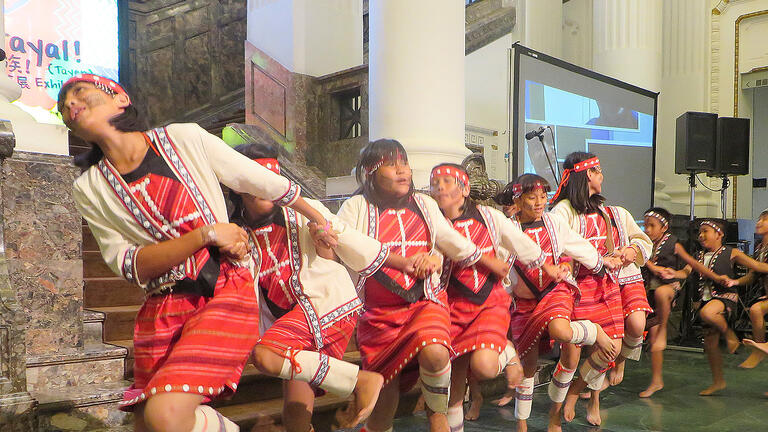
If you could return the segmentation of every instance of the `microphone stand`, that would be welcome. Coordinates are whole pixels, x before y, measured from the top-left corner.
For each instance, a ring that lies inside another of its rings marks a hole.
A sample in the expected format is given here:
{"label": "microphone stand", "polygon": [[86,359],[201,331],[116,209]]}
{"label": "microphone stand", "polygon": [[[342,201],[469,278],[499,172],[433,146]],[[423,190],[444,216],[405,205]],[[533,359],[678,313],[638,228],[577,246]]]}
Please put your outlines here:
{"label": "microphone stand", "polygon": [[544,139],[543,138],[544,132],[541,132],[543,133],[537,135],[538,138],[542,147],[542,149],[548,162],[548,164],[553,175],[555,182],[559,180],[551,162],[548,152],[544,143]]}

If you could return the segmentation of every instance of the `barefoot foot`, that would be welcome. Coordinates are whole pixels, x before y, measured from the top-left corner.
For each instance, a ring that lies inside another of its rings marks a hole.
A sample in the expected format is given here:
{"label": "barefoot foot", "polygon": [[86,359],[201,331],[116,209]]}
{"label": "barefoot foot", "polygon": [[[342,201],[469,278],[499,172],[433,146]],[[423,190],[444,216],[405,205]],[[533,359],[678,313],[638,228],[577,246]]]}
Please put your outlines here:
{"label": "barefoot foot", "polygon": [[766,354],[768,354],[768,343],[764,342],[755,342],[754,340],[748,339],[744,339],[743,341],[745,345],[746,345],[761,351]]}
{"label": "barefoot foot", "polygon": [[724,382],[720,383],[714,383],[709,387],[707,389],[703,390],[698,394],[701,396],[709,396],[715,394],[720,391],[726,388],[726,384],[727,383]]}
{"label": "barefoot foot", "polygon": [[511,391],[507,390],[503,396],[499,399],[496,400],[492,402],[495,405],[500,407],[508,405],[515,397],[515,393],[517,393],[513,390]]}
{"label": "barefoot foot", "polygon": [[757,350],[753,348],[751,353],[744,362],[743,362],[737,367],[747,369],[751,369],[755,367],[765,358],[765,354],[761,351]]}
{"label": "barefoot foot", "polygon": [[566,422],[571,422],[575,417],[575,406],[577,401],[579,397],[578,395],[574,395],[568,394],[566,398],[562,408],[563,416]]}
{"label": "barefoot foot", "polygon": [[740,345],[738,337],[733,330],[729,328],[725,335],[728,352],[732,354],[736,353]]}
{"label": "barefoot foot", "polygon": [[643,391],[639,393],[639,397],[644,398],[648,398],[650,397],[656,392],[663,389],[664,385],[663,382],[661,383],[651,383],[646,390]]}
{"label": "barefoot foot", "polygon": [[617,386],[623,381],[625,365],[625,361],[617,362],[615,367],[611,369],[608,373],[608,383],[612,386]]}
{"label": "barefoot foot", "polygon": [[482,397],[474,396],[471,402],[468,410],[464,417],[465,420],[472,421],[477,420],[479,417],[481,407],[483,403]]}
{"label": "barefoot foot", "polygon": [[547,432],[562,432],[561,412],[562,404],[556,403],[550,408],[549,415],[549,421],[548,425]]}
{"label": "barefoot foot", "polygon": [[516,422],[517,424],[517,432],[526,432],[528,431],[527,424],[527,420],[518,419]]}
{"label": "barefoot foot", "polygon": [[341,428],[351,428],[364,421],[369,417],[375,405],[384,382],[383,378],[380,374],[373,372],[361,370],[358,374],[357,382],[353,393],[354,397],[345,413],[340,414],[337,412],[336,419]]}
{"label": "barefoot foot", "polygon": [[600,426],[601,424],[600,410],[599,401],[599,397],[593,396],[588,403],[586,419],[589,424],[596,426]]}

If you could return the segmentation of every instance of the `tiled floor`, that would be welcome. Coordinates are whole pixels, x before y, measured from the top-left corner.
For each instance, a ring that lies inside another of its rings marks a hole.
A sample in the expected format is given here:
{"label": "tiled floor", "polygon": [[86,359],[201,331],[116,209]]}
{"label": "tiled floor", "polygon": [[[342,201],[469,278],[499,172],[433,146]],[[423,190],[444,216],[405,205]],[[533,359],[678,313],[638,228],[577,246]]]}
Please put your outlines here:
{"label": "tiled floor", "polygon": [[[650,359],[644,355],[640,363],[629,362],[625,381],[620,386],[610,388],[604,392],[601,401],[601,414],[604,423],[600,428],[589,425],[584,419],[586,403],[580,401],[577,407],[577,417],[572,423],[564,425],[563,431],[609,431],[613,432],[644,431],[697,431],[714,432],[737,431],[743,432],[768,431],[768,398],[762,394],[768,391],[768,359],[752,370],[743,370],[736,367],[748,354],[743,346],[738,354],[725,356],[727,388],[718,396],[704,397],[698,396],[698,392],[711,384],[711,376],[704,354],[666,350],[665,363],[665,388],[649,399],[641,399],[636,395],[647,386],[650,374]],[[483,407],[479,421],[465,422],[465,432],[515,431],[513,406],[499,408],[487,403]],[[547,413],[550,402],[546,393],[546,386],[536,390],[529,426],[529,431],[546,431]],[[394,428],[396,432],[412,432],[428,430],[424,416],[415,416],[396,420]]]}

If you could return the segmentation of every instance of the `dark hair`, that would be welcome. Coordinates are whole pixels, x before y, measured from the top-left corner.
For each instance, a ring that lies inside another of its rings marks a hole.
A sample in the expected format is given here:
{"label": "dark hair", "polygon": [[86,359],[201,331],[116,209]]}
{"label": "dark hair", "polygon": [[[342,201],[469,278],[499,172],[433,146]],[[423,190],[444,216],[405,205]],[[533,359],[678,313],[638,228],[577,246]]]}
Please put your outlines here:
{"label": "dark hair", "polygon": [[[380,139],[369,143],[363,148],[355,168],[355,173],[356,179],[360,187],[354,194],[361,194],[370,202],[377,206],[381,206],[387,203],[392,203],[393,199],[389,197],[382,196],[376,189],[375,184],[375,172],[371,175],[367,175],[366,168],[370,168],[382,160],[392,159],[396,158],[398,153],[402,155],[407,162],[407,154],[401,143],[393,139]],[[412,180],[408,194],[397,201],[408,200],[414,191],[414,186]]]}
{"label": "dark hair", "polygon": [[669,211],[664,208],[660,207],[652,207],[645,211],[644,214],[646,214],[649,212],[654,212],[658,214],[666,220],[668,225],[667,226],[671,225],[672,219],[672,215]]}
{"label": "dark hair", "polygon": [[[278,151],[274,147],[259,143],[240,144],[233,149],[250,159],[271,158],[278,159]],[[232,203],[232,211],[230,215],[230,222],[240,225],[245,225],[245,221],[243,217],[243,213],[244,207],[241,195],[236,191],[230,189],[228,196],[229,201]]]}
{"label": "dark hair", "polygon": [[723,239],[725,239],[727,232],[726,233],[727,227],[727,223],[723,219],[715,218],[703,218],[698,221],[699,230],[704,222],[712,223],[719,227],[721,231],[720,231],[723,236]]}
{"label": "dark hair", "polygon": [[[142,132],[146,131],[150,128],[149,123],[143,112],[136,107],[135,105],[131,104],[120,114],[110,119],[109,123],[118,130],[124,132]],[[91,149],[81,154],[77,155],[74,159],[75,165],[84,170],[97,163],[103,158],[103,151],[94,143],[90,143]],[[67,92],[78,82],[74,82],[63,86],[58,93],[57,109],[61,112],[62,105]]]}
{"label": "dark hair", "polygon": [[[476,201],[469,196],[464,198],[464,202],[459,210],[463,214],[468,209],[476,207],[477,204]],[[441,163],[432,168],[439,166],[445,166],[453,168],[461,171],[465,173],[469,178],[469,175],[466,170],[462,165],[453,163]],[[464,186],[470,191],[470,185],[468,184]]]}
{"label": "dark hair", "polygon": [[[580,214],[594,213],[598,211],[600,206],[605,202],[605,198],[599,194],[589,195],[589,188],[588,183],[587,170],[579,172],[570,172],[568,179],[566,184],[562,186],[562,190],[555,200],[553,205],[567,198],[575,210]],[[579,162],[596,157],[593,153],[583,152],[573,152],[566,156],[563,166],[564,169],[572,169]]]}
{"label": "dark hair", "polygon": [[514,204],[514,194],[513,186],[516,184],[522,184],[522,193],[526,193],[529,192],[538,184],[545,186],[546,193],[550,191],[551,187],[546,179],[536,174],[526,173],[519,176],[514,180],[506,185],[502,191],[493,198],[496,203],[503,206],[509,206]]}

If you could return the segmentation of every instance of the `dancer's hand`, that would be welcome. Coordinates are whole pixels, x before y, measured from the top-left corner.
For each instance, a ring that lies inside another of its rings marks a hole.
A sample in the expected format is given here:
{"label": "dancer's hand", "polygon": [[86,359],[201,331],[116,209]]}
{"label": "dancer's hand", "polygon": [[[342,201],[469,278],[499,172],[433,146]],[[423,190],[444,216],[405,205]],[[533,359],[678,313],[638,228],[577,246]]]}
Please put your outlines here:
{"label": "dancer's hand", "polygon": [[317,247],[319,243],[321,248],[335,248],[338,244],[338,234],[334,231],[330,221],[324,220],[319,223],[312,221],[307,224],[314,243]]}
{"label": "dancer's hand", "polygon": [[637,252],[636,248],[631,246],[627,246],[617,251],[618,252],[624,266],[630,265],[630,264],[634,263],[637,256]]}
{"label": "dancer's hand", "polygon": [[663,279],[676,279],[677,277],[676,272],[674,269],[668,268],[663,268],[659,271],[658,275]]}
{"label": "dancer's hand", "polygon": [[431,274],[440,270],[440,258],[434,255],[430,255],[429,253],[423,252],[406,258],[412,270],[408,273],[412,273],[416,277],[422,279],[426,278]]}
{"label": "dancer's hand", "polygon": [[248,253],[248,239],[246,231],[237,225],[232,223],[217,223],[199,228],[204,246],[218,247],[220,252],[229,258],[239,260],[245,257]]}
{"label": "dancer's hand", "polygon": [[620,268],[623,266],[623,262],[621,258],[617,256],[609,255],[611,256],[606,256],[603,261],[604,263],[604,267],[608,269],[609,270],[615,270]]}
{"label": "dancer's hand", "polygon": [[571,269],[566,270],[559,266],[553,265],[548,263],[544,263],[541,268],[544,272],[556,282],[562,282],[567,276]]}
{"label": "dancer's hand", "polygon": [[732,287],[738,285],[738,281],[730,278],[724,275],[720,275],[716,280],[717,283],[726,287]]}
{"label": "dancer's hand", "polygon": [[610,337],[604,331],[601,326],[596,325],[598,331],[595,346],[598,352],[600,359],[607,363],[609,363],[615,359],[617,354],[614,346]]}

